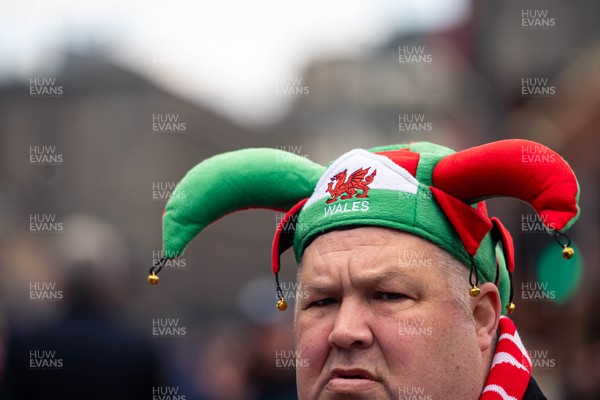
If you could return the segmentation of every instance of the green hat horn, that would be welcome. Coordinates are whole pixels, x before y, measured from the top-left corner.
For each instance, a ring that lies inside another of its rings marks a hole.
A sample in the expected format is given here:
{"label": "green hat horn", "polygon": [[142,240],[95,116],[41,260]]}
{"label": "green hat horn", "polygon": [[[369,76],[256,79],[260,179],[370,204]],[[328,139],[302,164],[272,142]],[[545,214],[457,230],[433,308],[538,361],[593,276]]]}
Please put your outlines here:
{"label": "green hat horn", "polygon": [[268,208],[286,212],[300,200],[311,195],[318,180],[326,168],[306,158],[293,153],[271,148],[251,148],[219,154],[199,163],[187,173],[177,186],[166,206],[163,215],[163,258],[174,258],[180,256],[193,238],[210,224],[225,215],[235,211],[250,208]]}

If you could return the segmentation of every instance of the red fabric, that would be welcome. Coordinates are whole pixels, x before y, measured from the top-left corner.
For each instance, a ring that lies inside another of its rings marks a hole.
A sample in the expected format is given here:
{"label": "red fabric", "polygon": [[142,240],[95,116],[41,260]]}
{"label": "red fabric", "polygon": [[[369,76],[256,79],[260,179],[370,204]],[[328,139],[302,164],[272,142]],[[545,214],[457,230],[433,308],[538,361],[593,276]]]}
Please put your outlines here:
{"label": "red fabric", "polygon": [[514,272],[514,243],[512,237],[508,231],[497,217],[491,217],[490,219],[492,223],[497,229],[500,234],[504,251],[507,270],[512,273]]}
{"label": "red fabric", "polygon": [[420,158],[420,154],[412,151],[407,148],[403,148],[405,149],[393,150],[374,153],[386,156],[399,166],[405,169],[414,177],[416,177],[416,172]]}
{"label": "red fabric", "polygon": [[510,398],[522,399],[525,392],[531,376],[531,363],[514,325],[512,321],[506,317],[501,317],[499,321],[499,328],[500,334],[491,366],[480,400],[501,400],[506,398],[498,392],[504,392]]}
{"label": "red fabric", "polygon": [[272,270],[275,275],[280,271],[280,255],[293,245],[293,238],[295,229],[284,229],[285,225],[292,221],[294,224],[298,221],[293,221],[292,217],[297,214],[308,200],[308,198],[302,200],[292,207],[285,215],[280,222],[276,230],[272,244],[272,252],[271,256]]}
{"label": "red fabric", "polygon": [[487,205],[485,201],[481,201],[477,203],[477,208],[483,216],[488,216]]}
{"label": "red fabric", "polygon": [[486,144],[461,151],[443,158],[433,170],[432,181],[434,186],[451,195],[464,201],[471,202],[483,198],[494,196],[509,196],[521,199],[531,204],[549,229],[562,230],[578,212],[576,201],[578,190],[577,182],[574,174],[566,162],[554,151],[536,142],[518,139],[511,139]]}
{"label": "red fabric", "polygon": [[430,188],[436,200],[460,237],[468,254],[475,256],[481,241],[490,230],[492,228],[492,224],[488,218],[483,215],[477,210],[461,201],[449,195],[436,187],[431,186]]}

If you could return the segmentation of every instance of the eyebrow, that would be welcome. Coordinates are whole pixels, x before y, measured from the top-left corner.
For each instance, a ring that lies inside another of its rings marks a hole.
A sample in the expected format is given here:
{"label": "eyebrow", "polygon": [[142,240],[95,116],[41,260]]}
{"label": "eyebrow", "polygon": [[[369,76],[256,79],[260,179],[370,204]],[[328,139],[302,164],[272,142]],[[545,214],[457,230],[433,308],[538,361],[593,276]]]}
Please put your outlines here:
{"label": "eyebrow", "polygon": [[[406,271],[387,268],[387,269],[363,276],[360,277],[358,284],[359,286],[369,284],[371,285],[394,279],[403,278],[405,283],[409,283],[405,278],[413,278],[412,274],[408,274]],[[320,294],[333,290],[331,289],[339,284],[337,282],[332,284],[327,281],[328,280],[316,278],[308,283],[301,283],[302,288]]]}
{"label": "eyebrow", "polygon": [[301,289],[309,291],[314,292],[318,294],[323,294],[331,290],[331,286],[321,282],[311,282],[313,283],[301,284]]}

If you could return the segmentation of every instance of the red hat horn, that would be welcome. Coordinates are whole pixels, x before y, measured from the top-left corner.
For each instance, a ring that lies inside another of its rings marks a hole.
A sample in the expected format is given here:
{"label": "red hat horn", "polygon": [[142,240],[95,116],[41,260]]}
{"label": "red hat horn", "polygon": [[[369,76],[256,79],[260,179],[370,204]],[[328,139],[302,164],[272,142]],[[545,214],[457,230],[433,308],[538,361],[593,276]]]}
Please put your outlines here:
{"label": "red hat horn", "polygon": [[518,198],[527,202],[535,209],[541,220],[550,232],[561,232],[569,228],[576,220],[580,211],[578,206],[579,188],[575,175],[567,163],[557,153],[545,146],[536,142],[519,139],[510,139],[494,142],[464,150],[445,157],[434,168],[432,176],[433,186],[459,199],[471,204],[490,197],[507,196]]}

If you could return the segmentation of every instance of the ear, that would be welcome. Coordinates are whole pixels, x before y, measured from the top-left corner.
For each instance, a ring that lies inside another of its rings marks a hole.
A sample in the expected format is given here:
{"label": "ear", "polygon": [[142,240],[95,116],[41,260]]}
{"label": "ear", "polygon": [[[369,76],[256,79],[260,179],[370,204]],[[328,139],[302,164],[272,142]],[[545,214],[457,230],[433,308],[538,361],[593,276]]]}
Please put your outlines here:
{"label": "ear", "polygon": [[480,351],[483,352],[490,350],[493,346],[498,325],[501,314],[501,303],[498,288],[490,281],[479,286],[480,291],[480,295],[471,299],[471,307],[473,319],[475,326],[477,341]]}

